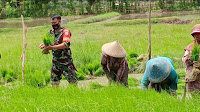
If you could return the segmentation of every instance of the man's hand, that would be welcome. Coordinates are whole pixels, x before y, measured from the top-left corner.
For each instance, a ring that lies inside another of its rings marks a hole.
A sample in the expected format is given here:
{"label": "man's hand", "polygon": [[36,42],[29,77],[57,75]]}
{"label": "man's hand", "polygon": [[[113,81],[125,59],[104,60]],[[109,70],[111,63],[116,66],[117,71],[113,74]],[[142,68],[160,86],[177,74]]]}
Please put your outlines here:
{"label": "man's hand", "polygon": [[40,43],[40,47],[39,45],[40,49],[51,50],[54,48],[51,46],[46,46],[42,43],[41,45]]}
{"label": "man's hand", "polygon": [[39,47],[41,48],[39,49],[44,49],[45,47],[45,46],[42,42]]}

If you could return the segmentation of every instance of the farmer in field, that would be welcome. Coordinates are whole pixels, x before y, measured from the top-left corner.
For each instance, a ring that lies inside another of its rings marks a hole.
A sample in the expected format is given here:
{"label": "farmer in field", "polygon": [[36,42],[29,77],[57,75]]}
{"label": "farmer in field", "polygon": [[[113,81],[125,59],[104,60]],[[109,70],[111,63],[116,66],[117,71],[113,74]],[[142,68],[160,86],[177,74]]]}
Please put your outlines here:
{"label": "farmer in field", "polygon": [[147,62],[146,67],[141,83],[141,88],[143,89],[150,88],[154,88],[157,92],[161,92],[161,89],[166,90],[169,94],[176,95],[177,86],[178,78],[177,74],[173,66],[173,64],[172,60],[166,57],[157,57],[152,59]]}
{"label": "farmer in field", "polygon": [[[186,89],[190,92],[196,91],[200,91],[200,73],[199,69],[195,69],[199,71],[196,71],[196,75],[194,71],[194,67],[196,68],[200,68],[199,64],[195,64],[190,58],[191,56],[192,50],[195,44],[200,45],[200,24],[198,24],[194,26],[192,30],[191,35],[192,35],[194,40],[193,43],[189,44],[184,50],[185,50],[185,53],[182,59],[183,61],[186,65],[185,79],[186,83]],[[197,60],[198,63],[200,60],[198,59]]]}
{"label": "farmer in field", "polygon": [[41,49],[52,50],[53,57],[52,62],[51,77],[51,81],[52,87],[56,87],[59,86],[60,81],[62,78],[62,73],[68,81],[69,83],[73,83],[76,84],[77,82],[77,78],[76,71],[77,71],[73,63],[72,55],[70,47],[70,43],[71,33],[69,29],[62,27],[61,26],[61,16],[59,15],[54,15],[52,16],[51,17],[51,21],[52,27],[53,29],[49,31],[53,36],[54,34],[54,44],[50,46],[45,46],[43,43],[39,45]]}
{"label": "farmer in field", "polygon": [[102,46],[102,50],[101,65],[110,83],[113,81],[124,84],[126,86],[128,86],[128,80],[127,82],[128,76],[128,63],[126,58],[126,54],[127,54],[125,50],[118,41],[116,41],[109,43],[105,44]]}

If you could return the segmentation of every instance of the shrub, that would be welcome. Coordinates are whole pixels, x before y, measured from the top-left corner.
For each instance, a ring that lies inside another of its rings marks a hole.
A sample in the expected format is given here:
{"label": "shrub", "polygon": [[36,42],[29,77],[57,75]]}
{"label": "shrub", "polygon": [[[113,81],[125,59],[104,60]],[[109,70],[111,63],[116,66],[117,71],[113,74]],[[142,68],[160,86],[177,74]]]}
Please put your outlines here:
{"label": "shrub", "polygon": [[137,60],[138,54],[134,53],[129,53],[128,57],[127,58],[129,68],[129,72],[132,72],[136,70],[136,66],[139,62]]}
{"label": "shrub", "polygon": [[7,70],[3,69],[4,70],[1,70],[2,77],[5,78],[8,73]]}

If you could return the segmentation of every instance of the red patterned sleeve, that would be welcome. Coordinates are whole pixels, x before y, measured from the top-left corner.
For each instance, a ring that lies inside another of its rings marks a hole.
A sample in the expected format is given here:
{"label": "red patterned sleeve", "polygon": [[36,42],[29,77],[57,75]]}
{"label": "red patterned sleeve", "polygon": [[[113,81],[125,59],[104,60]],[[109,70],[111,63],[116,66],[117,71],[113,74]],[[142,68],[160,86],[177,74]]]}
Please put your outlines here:
{"label": "red patterned sleeve", "polygon": [[62,42],[69,42],[70,43],[71,34],[69,30],[70,29],[64,29],[63,32],[63,38]]}
{"label": "red patterned sleeve", "polygon": [[70,45],[70,43],[71,33],[69,29],[64,29],[63,32],[63,36],[62,41],[68,48]]}

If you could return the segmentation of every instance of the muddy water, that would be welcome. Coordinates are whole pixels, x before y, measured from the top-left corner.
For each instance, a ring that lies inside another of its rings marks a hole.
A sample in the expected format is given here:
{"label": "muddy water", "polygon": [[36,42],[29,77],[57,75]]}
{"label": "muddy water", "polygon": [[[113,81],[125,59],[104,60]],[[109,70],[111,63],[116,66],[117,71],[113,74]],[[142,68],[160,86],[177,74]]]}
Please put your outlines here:
{"label": "muddy water", "polygon": [[[0,28],[22,28],[22,25],[21,21],[17,20],[15,21],[0,21]],[[50,20],[25,20],[25,25],[28,27],[33,27],[46,25],[50,25]]]}
{"label": "muddy water", "polygon": [[[38,19],[33,19],[25,20],[25,25],[28,27],[34,27],[48,25],[52,24],[50,22],[50,18],[40,18]],[[22,24],[20,19],[16,20],[0,20],[0,28],[22,28]],[[91,17],[88,15],[84,15],[86,16],[70,16],[62,17],[62,22],[63,24],[67,24],[68,21],[71,21],[83,18]]]}

